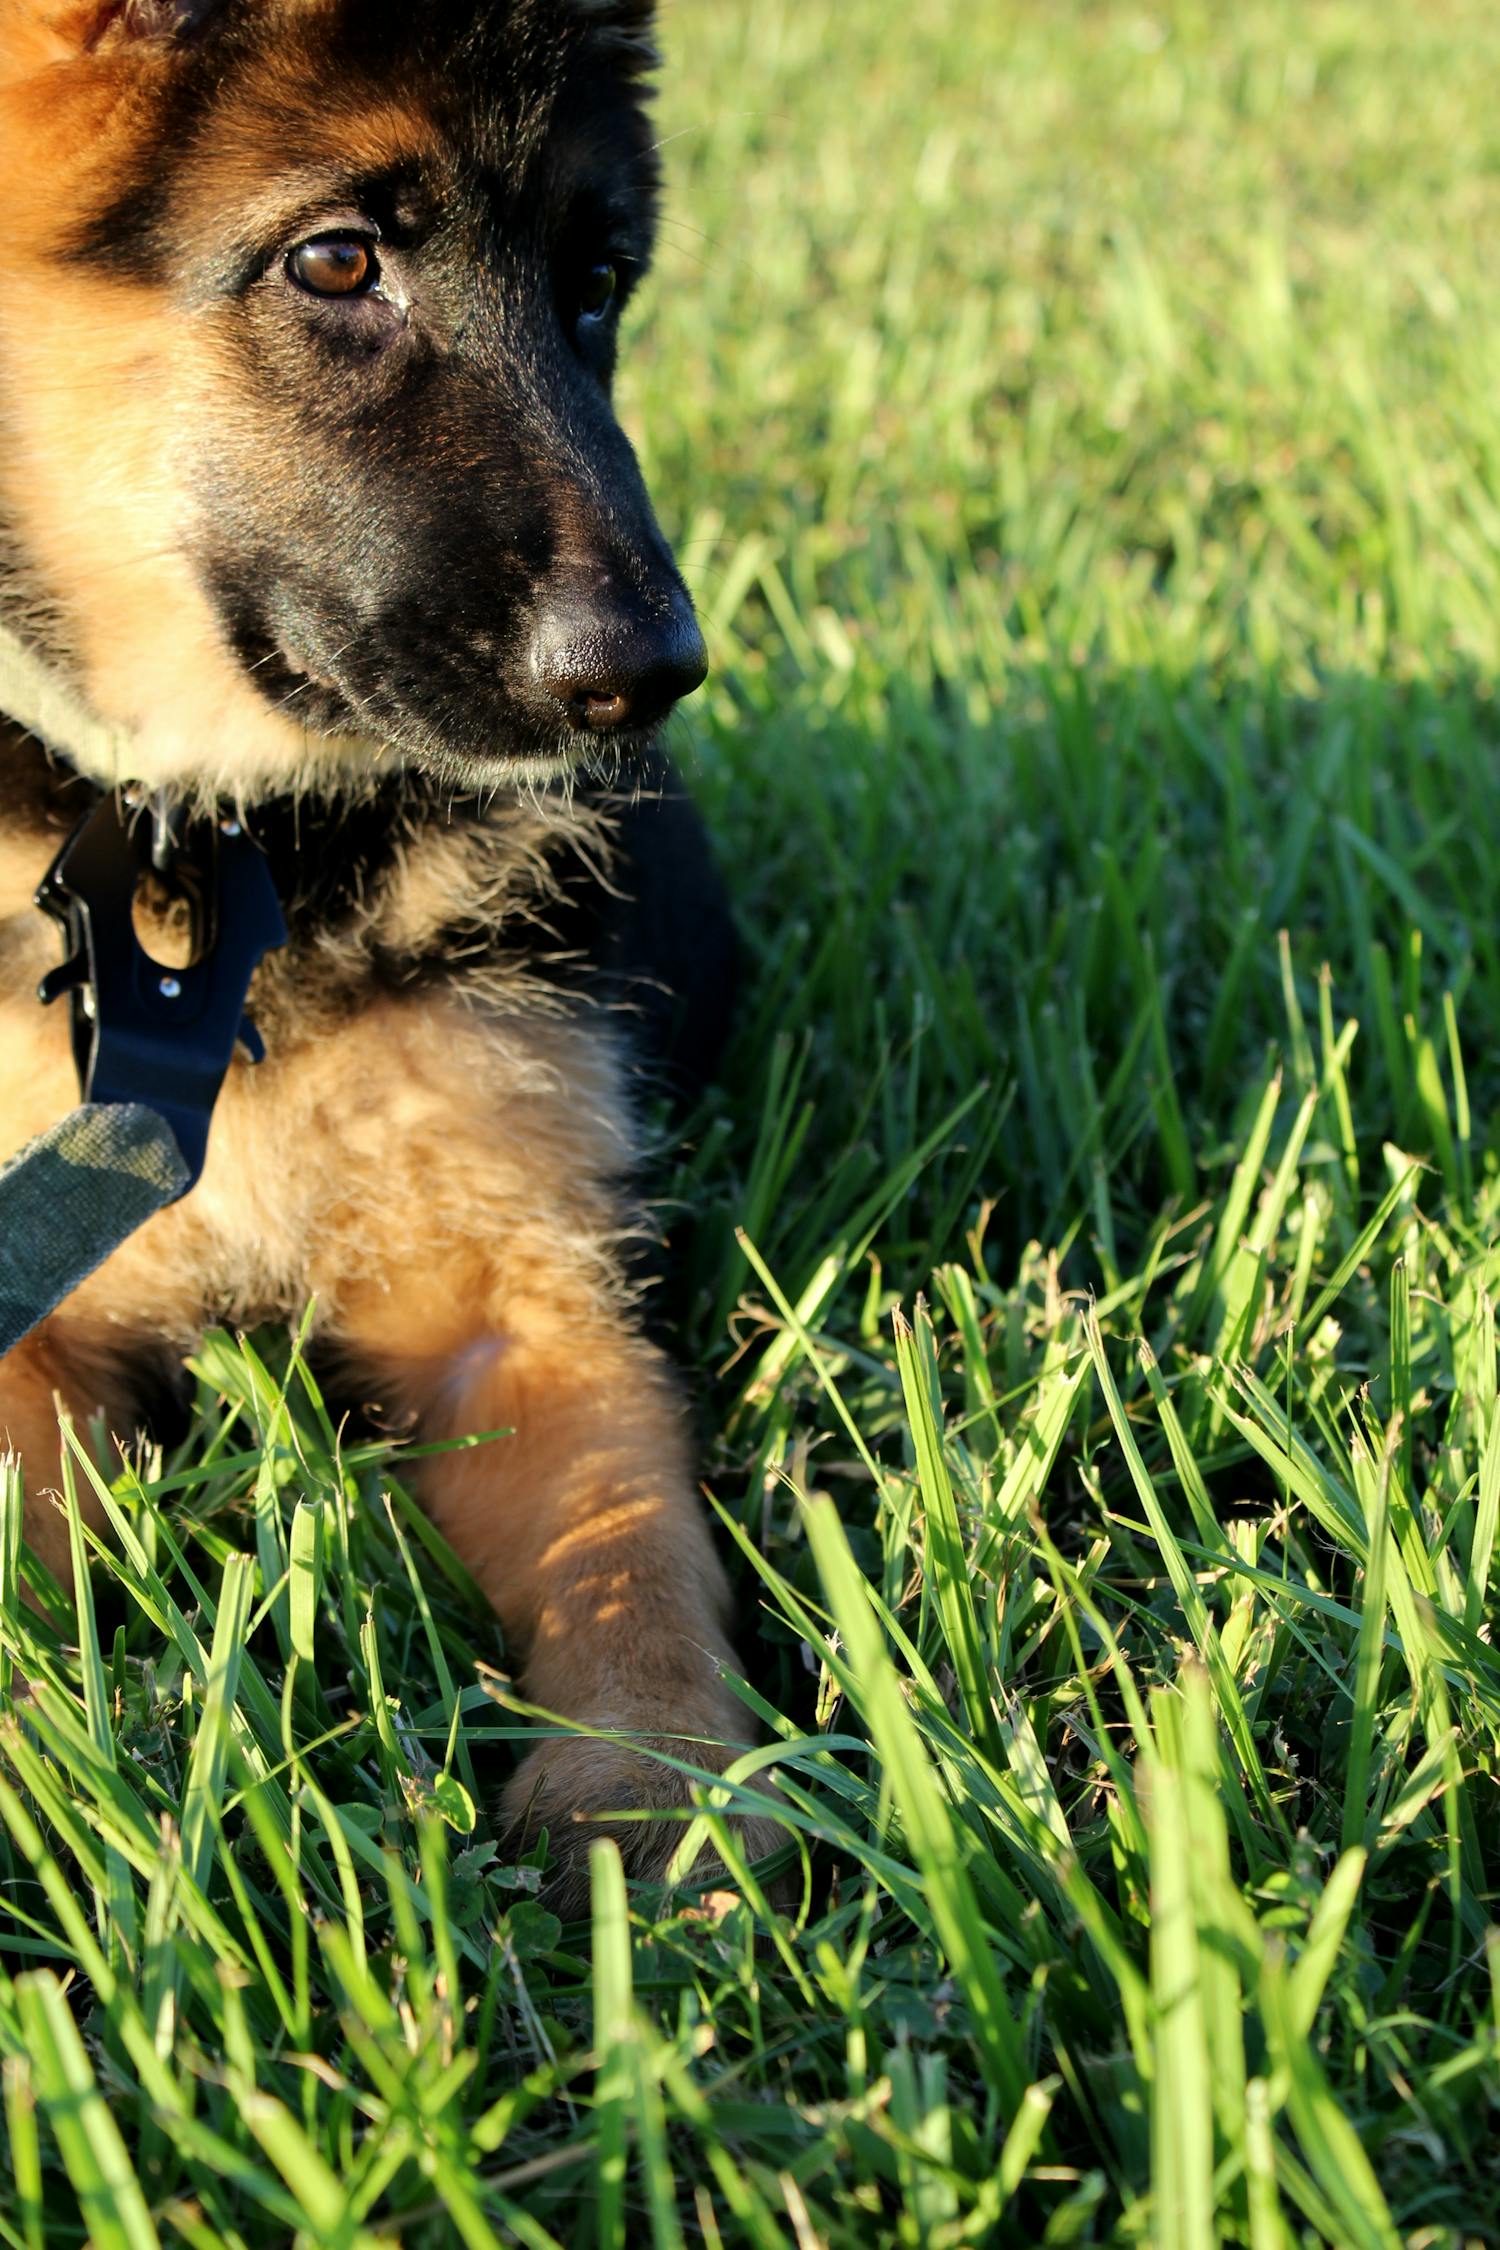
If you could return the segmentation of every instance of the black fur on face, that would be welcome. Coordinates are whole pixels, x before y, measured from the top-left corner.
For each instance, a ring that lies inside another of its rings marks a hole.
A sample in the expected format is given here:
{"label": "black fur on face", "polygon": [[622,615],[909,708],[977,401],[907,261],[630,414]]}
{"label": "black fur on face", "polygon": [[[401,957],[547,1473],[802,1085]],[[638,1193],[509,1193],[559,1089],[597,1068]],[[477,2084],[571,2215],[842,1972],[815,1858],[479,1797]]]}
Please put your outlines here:
{"label": "black fur on face", "polygon": [[650,11],[635,0],[232,0],[210,11],[135,0],[115,37],[171,47],[150,60],[157,119],[132,174],[71,247],[73,258],[170,295],[204,367],[190,449],[191,552],[232,649],[261,694],[315,732],[370,734],[427,767],[479,784],[508,762],[571,757],[603,735],[614,748],[640,746],[702,673],[702,641],[610,399],[619,313],[651,257],[658,175],[644,103]]}

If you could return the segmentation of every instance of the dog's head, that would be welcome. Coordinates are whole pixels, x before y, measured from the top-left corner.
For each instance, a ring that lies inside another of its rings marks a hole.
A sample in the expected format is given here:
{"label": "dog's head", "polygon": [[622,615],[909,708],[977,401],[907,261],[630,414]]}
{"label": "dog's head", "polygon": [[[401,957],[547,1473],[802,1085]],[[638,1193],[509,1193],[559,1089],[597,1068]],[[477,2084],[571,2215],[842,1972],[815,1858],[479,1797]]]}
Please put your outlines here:
{"label": "dog's head", "polygon": [[128,731],[136,777],[251,793],[407,759],[480,786],[599,745],[637,746],[704,674],[702,637],[609,399],[619,316],[651,253],[657,171],[644,106],[651,0],[0,0],[0,146],[8,217],[0,233],[0,496],[8,535],[97,714]]}

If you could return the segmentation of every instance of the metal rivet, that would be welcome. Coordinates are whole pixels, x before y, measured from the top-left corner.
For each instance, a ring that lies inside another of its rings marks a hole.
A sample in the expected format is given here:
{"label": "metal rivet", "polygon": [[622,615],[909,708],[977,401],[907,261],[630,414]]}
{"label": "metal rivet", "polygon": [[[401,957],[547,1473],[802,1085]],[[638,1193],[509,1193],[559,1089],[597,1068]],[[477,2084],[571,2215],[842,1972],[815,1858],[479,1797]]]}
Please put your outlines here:
{"label": "metal rivet", "polygon": [[225,818],[220,823],[221,834],[228,838],[238,838],[242,832],[241,824],[233,818]]}
{"label": "metal rivet", "polygon": [[162,997],[168,1000],[175,1000],[181,996],[182,987],[179,979],[173,976],[165,976],[160,979],[159,986],[159,991]]}

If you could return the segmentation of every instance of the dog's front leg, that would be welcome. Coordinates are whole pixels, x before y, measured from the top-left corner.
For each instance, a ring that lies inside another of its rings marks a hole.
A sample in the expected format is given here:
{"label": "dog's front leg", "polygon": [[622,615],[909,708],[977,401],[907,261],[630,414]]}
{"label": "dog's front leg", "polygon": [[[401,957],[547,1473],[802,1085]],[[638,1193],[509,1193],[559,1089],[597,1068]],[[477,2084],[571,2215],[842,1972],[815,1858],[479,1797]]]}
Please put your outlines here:
{"label": "dog's front leg", "polygon": [[[695,1766],[722,1769],[748,1739],[747,1715],[720,1675],[731,1654],[724,1628],[725,1584],[694,1487],[680,1404],[668,1366],[653,1348],[597,1305],[569,1316],[553,1299],[507,1305],[502,1316],[438,1359],[388,1366],[423,1438],[440,1440],[500,1429],[511,1433],[470,1450],[431,1457],[420,1468],[426,1508],[495,1603],[530,1701],[561,1716],[639,1738],[640,1749],[579,1736],[546,1740],[525,1758],[505,1794],[504,1814],[523,1835],[547,1828],[560,1869],[553,1895],[569,1914],[587,1905],[587,1849],[602,1832],[614,1835],[630,1872],[645,1879],[660,1874],[682,1834],[679,1821],[598,1817],[683,1807],[689,1800],[686,1779],[648,1752],[659,1748]],[[752,1859],[786,1839],[773,1822],[751,1821],[742,1836]]]}
{"label": "dog's front leg", "polygon": [[[131,1420],[125,1384],[103,1355],[70,1354],[60,1333],[60,1323],[55,1318],[42,1324],[0,1360],[0,1452],[10,1451],[21,1458],[26,1491],[24,1535],[35,1555],[65,1587],[71,1583],[70,1533],[56,1497],[60,1490],[63,1441],[59,1426],[59,1409],[70,1415],[81,1437],[96,1411],[105,1411],[114,1430],[129,1430]],[[97,1528],[103,1515],[88,1480],[80,1474],[76,1482],[84,1520]]]}

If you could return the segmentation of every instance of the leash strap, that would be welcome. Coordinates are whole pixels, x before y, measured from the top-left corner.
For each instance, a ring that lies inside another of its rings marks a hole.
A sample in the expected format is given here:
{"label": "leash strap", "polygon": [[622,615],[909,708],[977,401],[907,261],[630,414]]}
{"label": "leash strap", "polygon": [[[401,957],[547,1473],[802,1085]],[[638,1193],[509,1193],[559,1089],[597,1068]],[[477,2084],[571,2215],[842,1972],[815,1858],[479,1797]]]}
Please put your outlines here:
{"label": "leash strap", "polygon": [[153,1215],[182,1196],[191,1182],[188,1167],[165,1120],[142,1104],[91,1104],[81,1107],[42,1134],[0,1171],[0,1355],[10,1350]]}

